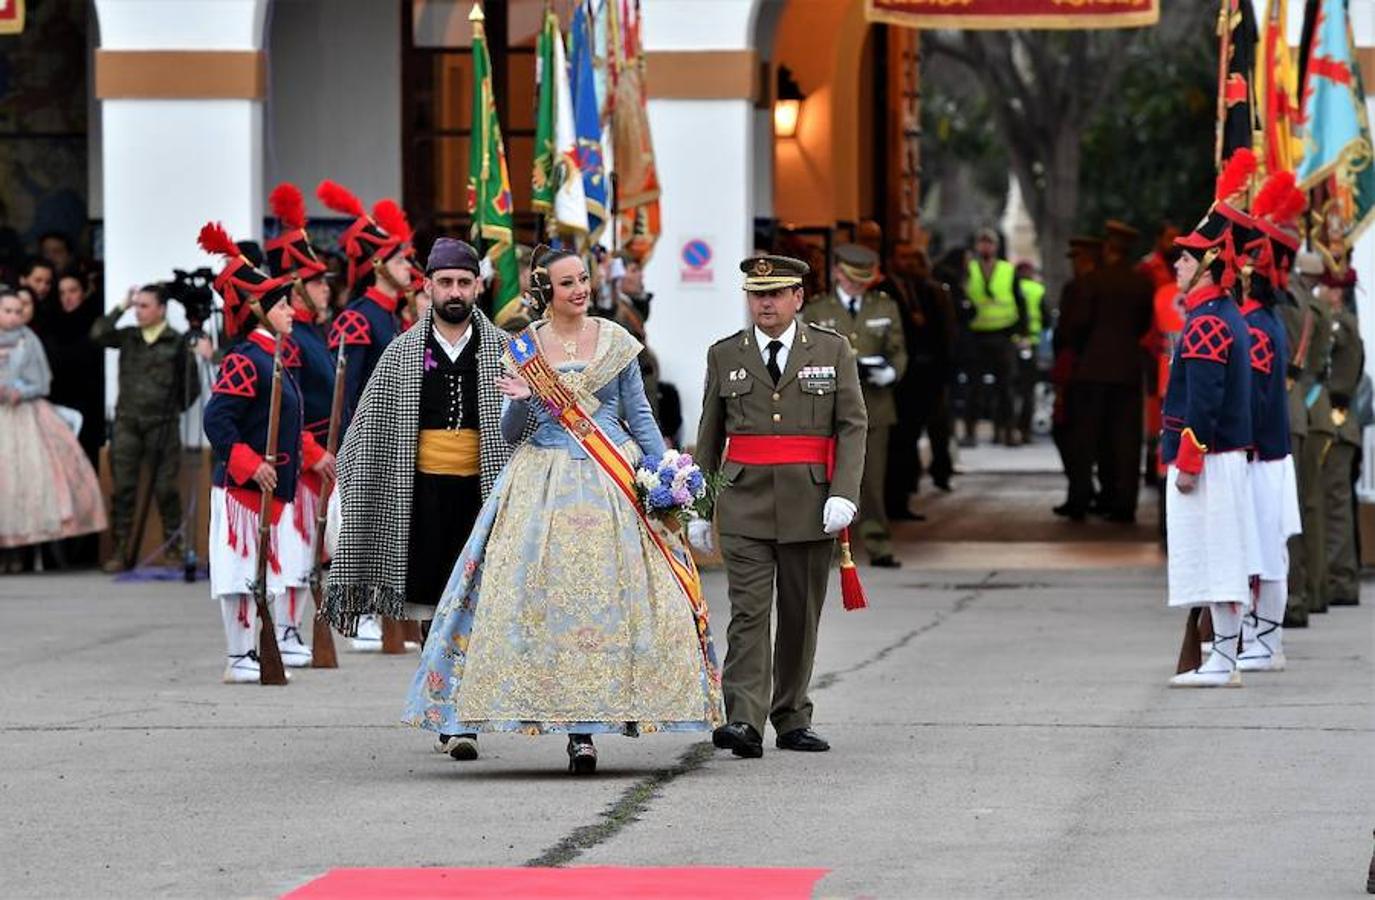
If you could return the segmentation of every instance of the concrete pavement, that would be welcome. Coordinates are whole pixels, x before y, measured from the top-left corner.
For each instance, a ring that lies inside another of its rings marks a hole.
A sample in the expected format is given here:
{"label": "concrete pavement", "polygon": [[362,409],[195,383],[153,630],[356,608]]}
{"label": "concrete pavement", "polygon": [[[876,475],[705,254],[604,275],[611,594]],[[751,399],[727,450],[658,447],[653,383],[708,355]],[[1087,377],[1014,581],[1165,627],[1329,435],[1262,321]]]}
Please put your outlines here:
{"label": "concrete pavement", "polygon": [[[1375,816],[1372,729],[1372,595],[1356,609],[1337,609],[1288,637],[1290,672],[1249,677],[1243,690],[1168,691],[1184,616],[1164,608],[1160,567],[1059,555],[1039,569],[1033,553],[975,561],[955,551],[959,566],[863,572],[874,606],[863,614],[826,610],[815,684],[817,727],[833,741],[833,753],[807,756],[768,749],[762,761],[739,761],[687,735],[602,740],[599,776],[572,781],[558,738],[482,737],[483,759],[464,765],[431,753],[429,736],[395,724],[416,658],[342,654],[339,671],[302,671],[286,689],[220,686],[221,629],[204,584],[117,584],[94,574],[0,578],[0,892],[5,896],[274,896],[338,866],[696,865],[825,867],[816,896],[937,897],[1028,896],[1355,896],[1362,886]],[[724,640],[724,578],[713,571],[705,584]],[[929,543],[904,549],[939,561],[942,547]]]}

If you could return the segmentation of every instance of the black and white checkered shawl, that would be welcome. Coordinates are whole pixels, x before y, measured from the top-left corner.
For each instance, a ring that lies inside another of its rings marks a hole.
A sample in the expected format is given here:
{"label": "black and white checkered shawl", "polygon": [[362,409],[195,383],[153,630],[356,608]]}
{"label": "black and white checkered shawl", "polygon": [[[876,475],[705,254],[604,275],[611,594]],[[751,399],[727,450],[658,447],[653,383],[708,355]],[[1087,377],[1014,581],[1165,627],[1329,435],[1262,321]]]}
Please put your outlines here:
{"label": "black and white checkered shawl", "polygon": [[[431,325],[431,313],[427,311],[423,319],[388,345],[370,377],[339,454],[338,465],[341,524],[329,576],[326,609],[331,625],[345,635],[355,635],[360,615],[378,614],[396,618],[404,618],[413,486],[415,476],[424,349]],[[502,398],[494,383],[503,370],[502,358],[510,337],[476,309],[472,321],[480,341],[477,354],[481,492],[484,500],[514,451],[500,433]]]}

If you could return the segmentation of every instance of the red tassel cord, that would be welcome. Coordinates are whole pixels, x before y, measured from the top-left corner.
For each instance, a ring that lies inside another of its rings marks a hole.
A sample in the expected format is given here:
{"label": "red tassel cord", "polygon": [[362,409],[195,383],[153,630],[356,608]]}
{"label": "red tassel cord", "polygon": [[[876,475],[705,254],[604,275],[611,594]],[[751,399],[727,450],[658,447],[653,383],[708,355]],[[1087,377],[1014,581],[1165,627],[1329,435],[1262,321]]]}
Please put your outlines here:
{"label": "red tassel cord", "polygon": [[840,540],[841,559],[840,566],[841,588],[843,607],[846,611],[860,610],[868,608],[868,601],[851,554],[849,528],[841,531]]}

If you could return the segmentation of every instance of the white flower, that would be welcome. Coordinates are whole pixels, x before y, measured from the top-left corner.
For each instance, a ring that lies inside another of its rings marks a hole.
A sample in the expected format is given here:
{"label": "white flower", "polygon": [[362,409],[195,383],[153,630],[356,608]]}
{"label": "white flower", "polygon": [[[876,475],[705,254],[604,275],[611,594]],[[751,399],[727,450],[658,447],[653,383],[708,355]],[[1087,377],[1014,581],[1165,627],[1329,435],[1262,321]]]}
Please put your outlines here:
{"label": "white flower", "polygon": [[661,468],[668,468],[675,465],[680,455],[678,451],[671,449],[667,449],[662,458]]}
{"label": "white flower", "polygon": [[659,486],[660,482],[657,473],[646,469],[639,469],[636,475],[636,483],[646,490],[651,490]]}

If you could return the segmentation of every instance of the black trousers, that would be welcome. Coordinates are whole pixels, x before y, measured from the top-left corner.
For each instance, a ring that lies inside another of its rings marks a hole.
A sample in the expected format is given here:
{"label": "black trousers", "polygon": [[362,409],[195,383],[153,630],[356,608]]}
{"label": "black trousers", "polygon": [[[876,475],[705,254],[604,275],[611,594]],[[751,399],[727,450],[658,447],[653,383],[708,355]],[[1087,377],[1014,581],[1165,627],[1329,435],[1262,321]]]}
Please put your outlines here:
{"label": "black trousers", "polygon": [[454,566],[469,536],[482,505],[480,476],[451,476],[416,473],[413,491],[407,579],[407,600],[412,603],[437,606]]}
{"label": "black trousers", "polygon": [[1012,329],[994,332],[976,332],[972,334],[974,349],[974,366],[970,374],[969,397],[965,414],[967,434],[973,434],[975,426],[980,418],[989,418],[998,430],[1012,426],[1014,402],[1017,355]]}
{"label": "black trousers", "polygon": [[898,422],[890,429],[889,450],[885,483],[885,505],[890,515],[906,509],[910,495],[918,490],[924,468],[918,448],[919,440],[924,432],[928,437],[931,449],[930,475],[934,484],[948,483],[953,472],[950,445],[952,427],[949,403],[949,388],[947,376],[937,369],[922,367],[908,370],[910,381],[900,392]]}
{"label": "black trousers", "polygon": [[1141,470],[1143,396],[1140,385],[1080,384],[1071,385],[1067,442],[1069,451],[1066,461],[1069,475],[1069,505],[1075,510],[1087,510],[1094,494],[1093,478],[1095,469],[1102,489],[1101,507],[1110,514],[1130,516],[1136,513]]}

